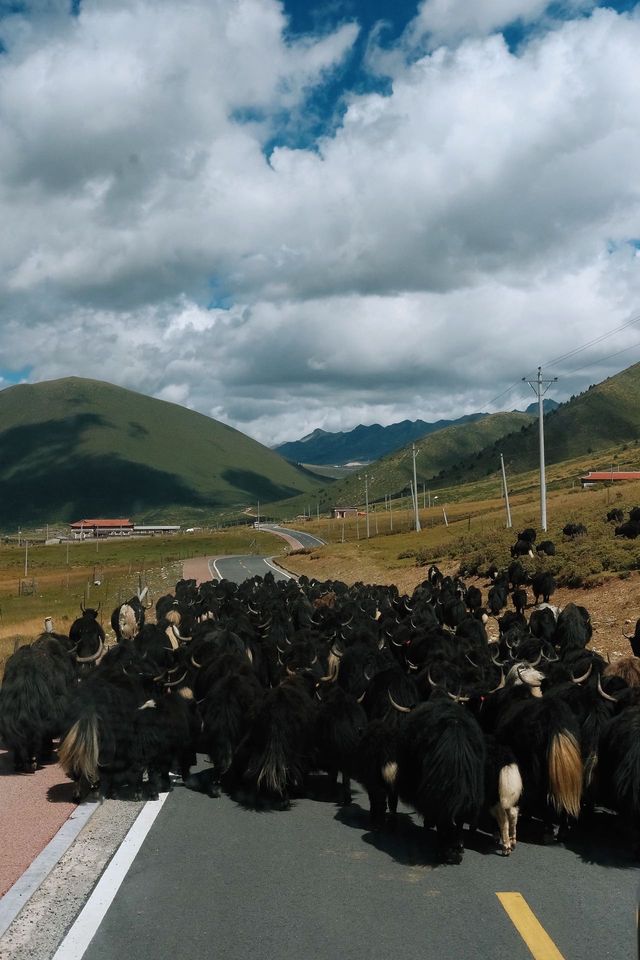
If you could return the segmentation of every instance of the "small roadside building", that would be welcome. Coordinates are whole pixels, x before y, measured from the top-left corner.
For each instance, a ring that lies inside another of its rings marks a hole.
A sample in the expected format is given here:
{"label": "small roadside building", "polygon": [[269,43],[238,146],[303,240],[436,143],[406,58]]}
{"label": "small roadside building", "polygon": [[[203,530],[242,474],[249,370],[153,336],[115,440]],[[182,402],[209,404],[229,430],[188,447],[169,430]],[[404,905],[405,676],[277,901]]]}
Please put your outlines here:
{"label": "small roadside building", "polygon": [[600,483],[608,483],[612,482],[616,483],[626,481],[640,481],[640,471],[615,471],[608,470],[604,471],[590,471],[579,479],[583,488],[587,488],[595,486]]}
{"label": "small roadside building", "polygon": [[358,516],[358,509],[354,506],[350,506],[348,507],[334,507],[332,510],[332,519],[345,519]]}
{"label": "small roadside building", "polygon": [[70,524],[71,534],[74,539],[81,539],[94,538],[112,536],[129,536],[134,530],[134,524],[129,518],[113,519],[106,519],[86,518]]}

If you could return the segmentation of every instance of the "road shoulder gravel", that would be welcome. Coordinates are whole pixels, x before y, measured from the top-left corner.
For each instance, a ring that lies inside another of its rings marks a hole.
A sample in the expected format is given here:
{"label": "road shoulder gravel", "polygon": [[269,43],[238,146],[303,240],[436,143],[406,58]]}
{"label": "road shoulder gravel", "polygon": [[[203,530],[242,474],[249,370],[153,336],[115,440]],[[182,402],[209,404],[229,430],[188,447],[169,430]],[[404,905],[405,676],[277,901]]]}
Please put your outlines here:
{"label": "road shoulder gravel", "polygon": [[49,960],[80,912],[90,894],[144,806],[144,802],[127,802],[106,800],[96,809],[75,840],[31,897],[0,939],[0,955],[3,960]]}

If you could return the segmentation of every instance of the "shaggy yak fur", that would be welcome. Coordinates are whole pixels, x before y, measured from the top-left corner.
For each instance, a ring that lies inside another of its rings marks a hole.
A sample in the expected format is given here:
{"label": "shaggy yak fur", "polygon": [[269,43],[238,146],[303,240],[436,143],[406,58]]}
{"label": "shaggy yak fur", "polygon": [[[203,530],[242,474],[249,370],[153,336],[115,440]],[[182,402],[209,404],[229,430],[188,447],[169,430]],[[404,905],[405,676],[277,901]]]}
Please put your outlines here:
{"label": "shaggy yak fur", "polygon": [[398,762],[397,786],[399,797],[415,808],[424,820],[425,827],[436,826],[438,858],[447,863],[456,864],[462,861],[464,848],[462,831],[464,823],[476,826],[484,801],[485,740],[482,731],[474,717],[462,706],[449,700],[437,698],[421,705],[409,715],[400,735]]}

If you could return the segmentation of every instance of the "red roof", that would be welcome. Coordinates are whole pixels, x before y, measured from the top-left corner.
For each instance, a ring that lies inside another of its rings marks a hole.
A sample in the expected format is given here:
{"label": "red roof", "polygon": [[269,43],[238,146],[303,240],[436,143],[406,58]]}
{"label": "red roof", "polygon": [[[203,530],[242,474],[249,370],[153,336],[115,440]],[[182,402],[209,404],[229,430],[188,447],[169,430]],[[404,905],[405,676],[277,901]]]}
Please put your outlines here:
{"label": "red roof", "polygon": [[93,527],[108,528],[132,527],[134,523],[129,519],[84,519],[70,524],[71,528]]}
{"label": "red roof", "polygon": [[627,480],[640,480],[640,471],[591,471],[581,478],[582,481],[604,481]]}

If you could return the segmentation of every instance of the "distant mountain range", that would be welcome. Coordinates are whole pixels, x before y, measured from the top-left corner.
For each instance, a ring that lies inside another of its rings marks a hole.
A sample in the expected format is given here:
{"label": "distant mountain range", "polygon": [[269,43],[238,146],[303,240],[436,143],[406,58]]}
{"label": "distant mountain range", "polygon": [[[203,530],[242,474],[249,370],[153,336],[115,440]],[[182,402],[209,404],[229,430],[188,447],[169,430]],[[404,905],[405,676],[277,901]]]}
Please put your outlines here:
{"label": "distant mountain range", "polygon": [[[491,415],[481,412],[463,416],[454,420],[441,420],[434,422],[427,422],[419,419],[414,421],[406,420],[386,426],[375,424],[367,426],[359,425],[350,431],[340,432],[330,432],[318,429],[297,441],[286,442],[273,448],[282,456],[294,463],[324,466],[331,465],[345,465],[351,463],[369,463],[402,448],[409,443],[415,442],[441,430],[476,422]],[[559,405],[551,399],[544,399],[545,413],[554,409]],[[527,414],[537,414],[538,405],[536,401],[525,410]]]}
{"label": "distant mountain range", "polygon": [[[419,492],[425,486],[430,485],[430,479],[463,461],[471,462],[485,450],[515,431],[525,430],[537,420],[532,414],[518,412],[503,412],[484,416],[472,422],[454,424],[423,437],[417,447],[416,467]],[[368,493],[371,502],[382,499],[387,494],[397,494],[408,489],[413,477],[413,465],[412,446],[408,444],[367,466],[368,480]],[[363,503],[363,474],[359,471],[335,482],[319,494],[320,509],[333,505],[348,506]]]}
{"label": "distant mountain range", "polygon": [[37,522],[75,520],[85,517],[132,517],[137,520],[205,518],[224,509],[238,514],[246,507],[315,492],[321,481],[235,429],[189,409],[102,382],[73,377],[30,385],[19,385],[0,391],[0,525],[6,529]]}

